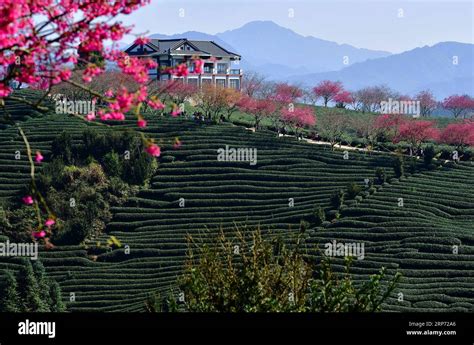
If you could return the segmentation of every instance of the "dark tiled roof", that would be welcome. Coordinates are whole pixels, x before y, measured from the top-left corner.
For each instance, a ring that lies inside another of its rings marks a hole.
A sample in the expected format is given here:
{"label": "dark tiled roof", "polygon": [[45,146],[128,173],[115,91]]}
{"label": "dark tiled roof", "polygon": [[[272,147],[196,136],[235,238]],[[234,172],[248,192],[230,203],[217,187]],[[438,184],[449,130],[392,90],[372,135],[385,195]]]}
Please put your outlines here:
{"label": "dark tiled roof", "polygon": [[164,54],[169,52],[177,54],[182,53],[187,51],[174,50],[178,47],[183,43],[187,42],[197,50],[194,53],[205,55],[210,55],[220,57],[240,57],[240,55],[230,52],[225,49],[212,41],[201,41],[189,40],[182,38],[184,39],[151,39],[152,45],[160,49],[152,55],[159,55]]}

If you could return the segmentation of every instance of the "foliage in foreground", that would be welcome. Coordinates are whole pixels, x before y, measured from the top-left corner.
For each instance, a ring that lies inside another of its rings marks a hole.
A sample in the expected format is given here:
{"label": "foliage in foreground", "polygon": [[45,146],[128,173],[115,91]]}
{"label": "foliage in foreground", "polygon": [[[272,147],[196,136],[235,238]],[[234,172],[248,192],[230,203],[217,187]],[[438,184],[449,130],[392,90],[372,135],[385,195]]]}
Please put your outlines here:
{"label": "foliage in foreground", "polygon": [[63,312],[67,309],[62,301],[60,286],[57,282],[46,277],[45,269],[41,262],[36,260],[33,266],[29,260],[25,260],[21,269],[16,275],[10,271],[6,271],[4,283],[0,288],[0,312]]}
{"label": "foliage in foreground", "polygon": [[323,258],[318,266],[308,261],[302,250],[304,244],[300,238],[290,246],[286,244],[277,236],[263,237],[261,231],[258,229],[244,232],[239,229],[232,238],[222,232],[209,240],[189,238],[187,260],[184,273],[179,282],[185,310],[192,312],[372,312],[381,310],[381,305],[394,290],[400,277],[399,272],[389,282],[383,282],[385,275],[385,268],[381,269],[379,273],[373,275],[364,284],[357,284],[351,279],[350,268],[350,260],[346,260],[345,273],[334,273],[329,258]]}
{"label": "foliage in foreground", "polygon": [[[157,168],[156,160],[146,154],[143,145],[138,136],[130,132],[114,132],[107,135],[88,129],[82,133],[83,145],[74,145],[72,136],[64,132],[52,141],[52,161],[44,166],[37,178],[36,186],[51,209],[55,210],[56,230],[51,238],[54,244],[63,245],[79,244],[86,239],[95,237],[103,232],[107,223],[112,218],[111,207],[122,203],[137,192],[140,185],[145,184]],[[1,233],[16,241],[28,241],[37,222],[34,210],[26,205],[16,207],[12,205],[11,209],[3,210],[0,214],[0,223]]]}

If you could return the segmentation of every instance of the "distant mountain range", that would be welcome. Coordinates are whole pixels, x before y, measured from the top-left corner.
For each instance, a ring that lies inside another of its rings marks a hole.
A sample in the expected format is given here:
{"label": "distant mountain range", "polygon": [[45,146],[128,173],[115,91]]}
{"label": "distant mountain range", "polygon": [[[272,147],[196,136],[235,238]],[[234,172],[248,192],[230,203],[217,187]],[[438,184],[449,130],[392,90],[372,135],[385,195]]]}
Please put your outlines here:
{"label": "distant mountain range", "polygon": [[[253,21],[239,28],[212,35],[200,32],[192,31],[172,35],[154,34],[149,37],[154,38],[168,39],[175,38],[185,38],[197,40],[212,40],[227,49],[240,54],[243,58],[241,64],[244,69],[257,71],[273,79],[283,79],[291,75],[332,71],[340,69],[354,63],[390,55],[389,52],[361,49],[345,44],[341,45],[334,42],[324,40],[309,36],[305,37],[269,21]],[[349,58],[345,66],[344,62],[345,55]]]}
{"label": "distant mountain range", "polygon": [[417,48],[406,52],[377,59],[358,63],[338,71],[310,74],[296,75],[287,79],[292,82],[301,82],[307,85],[313,85],[325,79],[342,81],[347,89],[355,90],[366,86],[384,84],[397,91],[410,95],[424,89],[430,89],[439,100],[451,94],[474,94],[474,45],[454,42],[443,42],[430,47]]}
{"label": "distant mountain range", "polygon": [[[253,21],[239,28],[212,35],[195,31],[190,31],[174,35],[152,34],[150,38],[186,38],[196,40],[212,40],[227,49],[242,55],[241,67],[246,71],[252,70],[264,75],[270,80],[285,81],[311,86],[325,79],[340,80],[349,91],[372,85],[384,84],[402,93],[412,95],[422,89],[429,89],[440,99],[455,93],[474,95],[474,45],[455,42],[442,42],[430,47],[426,46],[398,54],[392,54],[388,52],[359,48],[346,44],[341,44],[309,36],[303,36],[269,21]],[[457,56],[457,64],[454,63]]]}

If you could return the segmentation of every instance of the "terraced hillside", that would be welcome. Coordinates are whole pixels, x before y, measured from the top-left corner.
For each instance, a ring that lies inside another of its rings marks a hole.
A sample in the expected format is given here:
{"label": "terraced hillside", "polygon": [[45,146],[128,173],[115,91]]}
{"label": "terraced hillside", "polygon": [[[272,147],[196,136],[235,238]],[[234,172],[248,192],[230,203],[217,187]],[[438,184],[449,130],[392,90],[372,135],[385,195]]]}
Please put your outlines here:
{"label": "terraced hillside", "polygon": [[[100,255],[95,262],[89,257],[86,248],[79,246],[62,247],[42,252],[41,257],[49,273],[60,281],[65,297],[75,292],[76,302],[68,303],[69,311],[140,311],[145,308],[143,302],[149,292],[173,289],[185,255],[187,233],[197,235],[205,229],[233,228],[235,223],[251,225],[260,224],[264,228],[285,233],[298,232],[300,220],[310,218],[316,206],[328,207],[331,193],[354,182],[364,185],[364,178],[373,178],[376,167],[384,167],[391,174],[392,156],[350,152],[347,160],[341,151],[330,151],[327,147],[302,143],[291,139],[276,138],[274,132],[253,133],[230,124],[202,125],[184,119],[158,118],[150,120],[146,133],[164,141],[160,166],[151,186],[123,206],[114,208],[114,217],[101,241],[113,234],[132,250],[127,256],[122,248]],[[474,175],[474,168],[470,162],[453,167],[418,173],[406,179],[363,192],[364,199],[346,206],[340,219],[326,227],[308,230],[310,253],[316,256],[316,248],[330,241],[365,242],[365,260],[355,261],[354,271],[360,280],[385,265],[390,276],[398,269],[404,274],[398,292],[403,292],[403,301],[399,302],[395,294],[385,307],[390,310],[473,310],[472,287],[474,280],[473,240],[474,216],[474,197],[471,186]],[[27,180],[27,165],[25,155],[18,161],[14,160],[14,150],[21,148],[21,139],[13,127],[0,131],[0,198],[12,197]],[[48,143],[65,128],[77,138],[81,130],[88,125],[78,120],[56,115],[26,120],[21,126],[26,130],[34,148],[47,152]],[[258,148],[258,161],[255,166],[245,162],[221,162],[217,160],[217,149],[227,146],[238,148]],[[15,259],[1,259],[0,269],[15,268],[18,263]],[[169,143],[178,135],[184,146],[175,150]],[[134,120],[113,126],[114,128],[135,127]],[[452,245],[459,245],[459,254],[453,254]],[[398,198],[403,198],[404,207],[398,206]]]}

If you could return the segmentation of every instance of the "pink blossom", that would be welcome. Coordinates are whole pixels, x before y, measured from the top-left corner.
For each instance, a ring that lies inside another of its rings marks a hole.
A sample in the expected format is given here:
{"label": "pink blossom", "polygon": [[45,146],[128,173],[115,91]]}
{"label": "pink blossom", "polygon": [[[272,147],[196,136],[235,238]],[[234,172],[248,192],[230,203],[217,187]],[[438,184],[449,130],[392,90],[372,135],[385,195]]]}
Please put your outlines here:
{"label": "pink blossom", "polygon": [[153,98],[149,100],[148,99],[147,103],[151,108],[157,110],[161,110],[165,108],[165,106],[159,99]]}
{"label": "pink blossom", "polygon": [[87,121],[91,121],[95,119],[96,117],[94,113],[92,112],[88,114],[87,114],[85,118],[86,118]]}
{"label": "pink blossom", "polygon": [[145,128],[147,125],[147,121],[143,119],[139,119],[137,123],[138,127],[143,128]]}
{"label": "pink blossom", "polygon": [[23,203],[27,205],[32,205],[34,201],[32,196],[31,195],[27,195],[22,198]]}
{"label": "pink blossom", "polygon": [[[12,91],[8,86],[11,81],[27,83],[31,86],[46,89],[53,85],[70,78],[70,63],[77,64],[78,56],[82,54],[81,58],[87,60],[87,53],[97,52],[106,59],[110,60],[112,53],[104,48],[104,41],[109,40],[118,41],[131,30],[114,19],[118,16],[131,13],[150,1],[149,0],[119,1],[86,1],[85,2],[66,0],[57,1],[45,0],[29,1],[21,0],[4,0],[1,7],[0,24],[0,70],[5,70],[19,58],[20,63],[15,66],[15,73],[4,74],[0,86],[0,98],[8,96]],[[147,63],[137,63],[138,67],[128,71],[139,82],[147,79],[146,70]],[[98,70],[86,72],[84,78],[88,82]],[[71,53],[71,47],[75,46],[80,41],[79,54]],[[51,33],[55,38],[51,40]]]}
{"label": "pink blossom", "polygon": [[146,152],[152,156],[157,157],[159,157],[161,153],[161,151],[160,147],[155,144],[151,144],[146,148]]}
{"label": "pink blossom", "polygon": [[201,59],[195,59],[194,62],[194,73],[200,74],[204,73],[203,72],[204,61]]}
{"label": "pink blossom", "polygon": [[46,232],[44,230],[40,231],[32,232],[33,237],[37,239],[42,238],[44,238],[46,236]]}
{"label": "pink blossom", "polygon": [[45,225],[45,226],[49,228],[55,224],[56,223],[54,219],[52,219],[50,218],[46,220]]}
{"label": "pink blossom", "polygon": [[147,37],[139,37],[135,40],[134,44],[141,45],[145,45],[149,43],[150,41],[151,40]]}
{"label": "pink blossom", "polygon": [[36,163],[40,163],[42,162],[44,158],[41,153],[40,151],[36,151],[36,155],[35,160]]}
{"label": "pink blossom", "polygon": [[84,70],[82,78],[84,82],[88,83],[92,81],[92,78],[102,73],[103,71],[104,70],[100,68],[94,64],[89,64],[85,70]]}
{"label": "pink blossom", "polygon": [[171,114],[174,117],[178,116],[181,112],[181,109],[175,104],[174,103],[173,108]]}
{"label": "pink blossom", "polygon": [[343,89],[342,84],[339,82],[335,82],[328,80],[322,80],[317,86],[313,88],[313,93],[318,97],[322,97],[324,102],[325,107],[327,107],[328,102],[334,99],[335,96],[340,93]]}
{"label": "pink blossom", "polygon": [[297,107],[290,111],[287,109],[283,109],[281,116],[282,121],[297,128],[300,128],[308,126],[315,126],[316,121],[313,110],[308,107]]}
{"label": "pink blossom", "polygon": [[187,65],[183,63],[184,64],[180,64],[173,69],[171,70],[171,74],[172,74],[178,77],[183,77],[188,76],[189,72]]}
{"label": "pink blossom", "polygon": [[0,84],[0,98],[2,98],[6,97],[11,93],[12,89],[9,87],[3,84]]}

